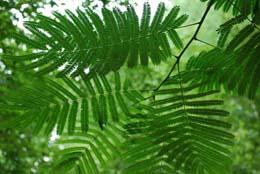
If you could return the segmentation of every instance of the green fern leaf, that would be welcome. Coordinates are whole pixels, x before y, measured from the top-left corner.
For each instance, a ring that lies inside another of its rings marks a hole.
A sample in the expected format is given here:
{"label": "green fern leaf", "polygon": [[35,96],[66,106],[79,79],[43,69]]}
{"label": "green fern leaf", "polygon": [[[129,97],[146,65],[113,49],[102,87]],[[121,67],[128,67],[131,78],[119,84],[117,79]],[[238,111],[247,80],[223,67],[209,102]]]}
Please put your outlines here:
{"label": "green fern leaf", "polygon": [[200,1],[204,2],[208,1],[214,4],[215,9],[218,9],[223,8],[224,13],[225,12],[227,12],[231,9],[232,9],[233,15],[237,15],[241,14],[245,16],[249,15],[250,14],[255,15],[257,14],[255,9],[257,9],[259,4],[260,3],[256,0],[245,1],[235,0],[212,0],[202,0]]}
{"label": "green fern leaf", "polygon": [[123,137],[123,131],[118,127],[110,125],[106,126],[106,131],[101,131],[98,127],[91,123],[91,127],[88,132],[83,134],[82,135],[77,128],[74,136],[67,135],[63,135],[58,139],[53,148],[54,150],[54,160],[55,162],[52,168],[52,172],[56,174],[75,172],[80,174],[85,173],[93,174],[100,173],[107,171],[114,160],[121,158],[121,154],[123,145],[122,141]]}
{"label": "green fern leaf", "polygon": [[[34,124],[34,133],[38,134],[46,124],[45,134],[49,135],[57,125],[57,133],[62,134],[67,124],[67,134],[74,134],[77,120],[81,120],[81,129],[83,132],[87,132],[89,128],[88,124],[90,121],[94,121],[98,123],[101,129],[104,129],[110,118],[114,121],[119,121],[120,115],[122,113],[126,116],[131,116],[131,111],[134,107],[133,105],[144,99],[139,92],[129,87],[121,88],[121,80],[119,74],[115,72],[115,84],[114,88],[105,76],[100,77],[95,75],[91,80],[82,75],[84,85],[79,82],[75,83],[74,80],[67,77],[55,80],[46,79],[46,80],[36,78],[31,81],[30,85],[22,87],[14,93],[10,93],[7,99],[8,104],[2,104],[1,107],[5,107],[6,110],[19,111],[24,112],[24,115],[11,120],[1,124],[6,127],[16,126],[15,121],[20,122],[25,122],[28,127],[26,119],[31,120],[31,124]],[[33,117],[28,115],[28,113],[33,113]],[[37,115],[34,111],[38,111]]]}
{"label": "green fern leaf", "polygon": [[[178,16],[179,12],[179,7],[175,7],[165,16],[166,9],[164,3],[160,3],[154,16],[151,18],[150,5],[145,2],[142,19],[140,23],[137,15],[132,5],[127,7],[127,11],[123,12],[116,8],[110,10],[103,8],[101,17],[88,8],[86,11],[78,10],[74,13],[66,9],[66,15],[55,12],[52,14],[56,17],[53,19],[42,15],[38,15],[37,22],[26,22],[24,26],[33,34],[30,39],[25,36],[17,36],[17,39],[39,52],[28,55],[17,56],[5,56],[6,59],[13,59],[21,61],[30,60],[25,62],[26,65],[23,64],[23,70],[32,71],[38,76],[40,76],[54,72],[56,76],[61,77],[68,75],[75,77],[84,72],[84,69],[89,68],[91,73],[104,75],[112,71],[116,71],[126,64],[131,68],[136,67],[140,61],[142,65],[147,66],[150,60],[154,64],[158,64],[173,56],[169,42],[169,37],[178,48],[182,48],[182,42],[175,30],[187,20],[187,15]],[[40,70],[34,71],[35,67]]]}
{"label": "green fern leaf", "polygon": [[200,55],[191,57],[188,62],[186,66],[186,72],[183,72],[183,79],[192,79],[195,84],[199,82],[203,83],[201,90],[219,89],[222,85],[226,91],[235,93],[242,96],[247,95],[251,99],[255,98],[256,93],[259,88],[259,78],[256,74],[259,69],[259,59],[256,58],[260,55],[259,51],[260,33],[252,25],[248,25],[241,30],[227,45],[223,50],[217,48],[211,50],[207,52],[202,52]]}
{"label": "green fern leaf", "polygon": [[[169,82],[160,89],[157,93],[159,99],[153,102],[154,111],[150,114],[154,116],[149,118],[138,119],[124,126],[130,133],[134,135],[136,143],[127,154],[123,155],[126,157],[125,161],[129,163],[129,167],[124,170],[130,173],[146,173],[151,171],[162,163],[170,164],[175,167],[175,171],[181,170],[185,172],[190,171],[195,174],[204,173],[213,173],[217,174],[228,173],[232,162],[230,155],[229,146],[233,145],[233,135],[227,131],[232,126],[222,119],[227,116],[228,112],[216,108],[216,105],[222,105],[224,101],[216,100],[205,100],[204,97],[217,93],[217,91],[207,92],[203,94],[194,92],[203,84],[190,86],[190,83],[184,83],[183,81],[177,80],[174,82],[170,78]],[[177,81],[179,81],[179,85],[175,83]],[[177,85],[181,87],[173,88]]]}

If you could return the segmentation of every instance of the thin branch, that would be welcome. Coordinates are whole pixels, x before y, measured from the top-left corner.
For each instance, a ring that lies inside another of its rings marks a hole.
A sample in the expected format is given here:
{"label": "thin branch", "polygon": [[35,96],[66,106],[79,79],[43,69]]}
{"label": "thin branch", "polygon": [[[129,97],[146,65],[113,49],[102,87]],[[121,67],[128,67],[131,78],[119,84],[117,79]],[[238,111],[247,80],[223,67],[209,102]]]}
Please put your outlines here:
{"label": "thin branch", "polygon": [[195,32],[192,37],[181,52],[177,57],[177,59],[175,63],[173,65],[171,69],[166,77],[158,86],[154,91],[158,91],[163,84],[168,80],[172,72],[173,72],[180,60],[183,55],[189,47],[193,41],[194,40],[196,39],[199,32],[206,17],[209,12],[212,5],[213,4],[212,1],[210,1],[201,19],[198,24],[198,26]]}
{"label": "thin branch", "polygon": [[158,86],[154,91],[158,91],[162,85],[166,82],[175,68],[177,64],[178,64],[180,59],[179,58],[178,56],[177,59],[173,66],[172,67],[170,71],[166,77]]}
{"label": "thin branch", "polygon": [[194,23],[186,25],[181,26],[176,28],[177,29],[189,27],[196,25],[200,24],[198,23],[200,22],[195,22],[197,23]]}
{"label": "thin branch", "polygon": [[196,38],[194,40],[202,43],[211,47],[216,48],[222,50],[224,49],[220,48],[222,47],[216,46],[206,41]]}
{"label": "thin branch", "polygon": [[189,121],[186,109],[185,104],[184,92],[182,82],[182,76],[181,76],[179,64],[178,63],[177,68],[179,79],[179,83],[181,91],[181,95],[183,104],[183,108],[185,112],[185,117],[189,124]]}

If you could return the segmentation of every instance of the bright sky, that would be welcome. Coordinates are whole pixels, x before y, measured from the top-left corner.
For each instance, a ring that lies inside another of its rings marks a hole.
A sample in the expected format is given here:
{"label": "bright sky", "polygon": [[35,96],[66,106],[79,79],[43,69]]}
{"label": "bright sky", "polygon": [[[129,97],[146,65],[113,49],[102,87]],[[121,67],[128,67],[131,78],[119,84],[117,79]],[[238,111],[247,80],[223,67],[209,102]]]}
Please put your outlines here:
{"label": "bright sky", "polygon": [[[43,14],[50,17],[53,11],[58,11],[61,13],[62,13],[67,9],[71,9],[69,10],[74,11],[79,7],[81,7],[84,0],[58,0],[56,1],[57,5],[58,6],[52,7],[49,5],[44,5],[46,6],[42,9],[39,9],[38,12]],[[164,2],[165,3],[167,8],[171,7],[172,5],[172,1],[168,0],[157,0],[159,1],[151,0],[131,0],[129,1],[133,4],[135,4],[135,8],[138,15],[141,16],[143,7],[143,5],[145,2],[149,2],[151,6],[152,14],[154,13],[157,7],[160,2]],[[19,18],[19,21],[16,23],[18,27],[24,29],[23,24],[23,22],[27,19],[23,19],[23,16],[16,10],[11,11]],[[109,8],[111,8],[117,6],[117,4],[113,1],[115,0],[111,0],[111,2]],[[97,1],[95,5],[96,5],[99,7],[103,6],[102,5],[102,3],[98,1]]]}
{"label": "bright sky", "polygon": [[[64,9],[69,9],[73,11],[80,7],[84,0],[60,0],[56,2],[58,6],[59,7],[51,8],[51,7],[47,5],[45,9],[42,10],[43,13],[47,15],[50,15],[52,10],[61,11],[59,12],[64,12]],[[169,0],[161,0],[157,1],[153,0],[130,0],[130,2],[135,4],[137,5],[136,9],[138,13],[142,12],[142,10],[144,2],[149,2],[151,6],[153,12],[155,10],[157,6],[160,2],[164,2],[166,5],[166,7],[168,7],[172,5],[171,1]],[[111,0],[110,7],[113,7],[117,5],[117,3],[113,0]],[[99,1],[97,1],[96,3],[100,8],[102,5],[103,4]]]}

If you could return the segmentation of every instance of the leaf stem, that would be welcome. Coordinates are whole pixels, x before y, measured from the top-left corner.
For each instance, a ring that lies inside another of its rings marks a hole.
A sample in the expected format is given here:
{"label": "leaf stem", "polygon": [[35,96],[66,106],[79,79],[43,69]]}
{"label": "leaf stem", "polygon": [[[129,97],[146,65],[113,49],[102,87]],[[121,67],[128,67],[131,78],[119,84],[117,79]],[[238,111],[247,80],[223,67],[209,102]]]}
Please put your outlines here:
{"label": "leaf stem", "polygon": [[222,48],[218,46],[216,46],[206,41],[196,38],[195,41],[197,41],[204,44],[209,46],[215,48],[222,50]]}
{"label": "leaf stem", "polygon": [[213,1],[210,1],[201,19],[197,24],[198,24],[198,26],[194,33],[192,37],[178,56],[176,57],[177,59],[173,65],[171,69],[166,77],[158,86],[154,91],[158,91],[163,84],[167,81],[172,73],[176,67],[176,66],[180,61],[181,58],[186,51],[194,40],[197,40],[197,36],[207,15],[208,14],[213,3]]}
{"label": "leaf stem", "polygon": [[181,26],[176,28],[177,29],[189,27],[196,25],[200,24],[198,23],[200,22],[196,22],[191,24]]}

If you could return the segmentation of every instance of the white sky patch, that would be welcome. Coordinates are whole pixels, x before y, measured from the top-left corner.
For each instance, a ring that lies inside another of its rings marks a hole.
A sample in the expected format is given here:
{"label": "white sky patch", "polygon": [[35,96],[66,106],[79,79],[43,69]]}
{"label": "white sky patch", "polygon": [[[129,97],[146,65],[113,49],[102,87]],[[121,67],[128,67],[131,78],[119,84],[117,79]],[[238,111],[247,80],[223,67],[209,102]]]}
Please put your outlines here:
{"label": "white sky patch", "polygon": [[61,71],[65,69],[65,67],[69,64],[67,62],[65,63],[57,69],[59,70],[57,71]]}
{"label": "white sky patch", "polygon": [[84,71],[85,74],[87,74],[91,71],[90,70],[89,68],[85,68]]}
{"label": "white sky patch", "polygon": [[4,71],[6,67],[4,63],[1,61],[0,62],[0,71]]}
{"label": "white sky patch", "polygon": [[[64,14],[66,9],[70,9],[74,13],[77,8],[81,8],[83,3],[84,3],[84,0],[57,0],[56,2],[57,6],[51,7],[51,5],[47,4],[42,8],[37,10],[37,13],[40,13],[46,16],[52,16],[52,12],[56,11],[62,14]],[[130,3],[133,4],[139,17],[141,17],[143,9],[143,4],[148,1],[151,7],[152,16],[155,12],[157,7],[160,2],[164,2],[166,6],[166,8],[170,8],[174,5],[171,4],[173,4],[171,0],[161,0],[157,1],[153,0],[131,0]],[[11,12],[18,18],[18,21],[13,21],[15,25],[24,30],[26,30],[23,26],[23,22],[27,20],[23,18],[22,14],[17,10],[12,8]],[[112,0],[107,8],[112,9],[113,7],[117,7],[122,10],[126,9],[125,8],[121,6],[121,7],[113,0]],[[93,3],[99,7],[95,10],[100,14],[100,7],[102,6],[102,2],[98,1],[97,1]],[[26,3],[25,5],[21,7],[26,9]]]}
{"label": "white sky patch", "polygon": [[53,142],[60,137],[59,136],[57,133],[56,129],[56,127],[52,132],[51,134],[50,141]]}
{"label": "white sky patch", "polygon": [[56,2],[57,6],[51,7],[51,5],[44,5],[46,6],[42,9],[40,9],[37,11],[47,16],[51,16],[53,11],[56,11],[61,13],[64,14],[66,9],[68,9],[72,11],[72,12],[76,12],[74,11],[81,6],[82,6],[83,0],[57,0]]}
{"label": "white sky patch", "polygon": [[78,76],[74,78],[76,79],[74,80],[79,81],[80,79],[80,77]]}
{"label": "white sky patch", "polygon": [[21,14],[18,10],[14,9],[11,9],[10,11],[13,15],[14,13],[14,15],[18,20],[17,21],[15,20],[11,21],[13,22],[13,24],[22,29],[25,30],[24,26],[23,25],[24,19],[22,13]]}
{"label": "white sky patch", "polygon": [[162,2],[164,2],[166,7],[167,8],[172,7],[172,2],[169,0],[161,0],[157,1],[153,0],[134,0],[136,1],[132,1],[136,4],[135,9],[137,13],[137,14],[139,17],[142,16],[143,6],[144,3],[147,2],[150,4],[151,8],[152,16],[153,16],[157,8],[159,3]]}
{"label": "white sky patch", "polygon": [[12,71],[11,70],[7,70],[6,69],[5,74],[10,75],[12,74]]}
{"label": "white sky patch", "polygon": [[[40,13],[46,16],[52,16],[52,12],[56,11],[62,14],[64,14],[66,9],[68,9],[72,11],[74,13],[77,8],[81,7],[84,0],[57,0],[56,2],[57,6],[51,7],[51,5],[49,4],[44,5],[44,8],[37,9],[37,13]],[[25,31],[27,31],[25,27],[23,25],[24,21],[26,21],[29,19],[25,19],[19,11],[15,9],[11,9],[10,11],[14,14],[17,19],[18,17],[18,21],[13,21],[13,24]],[[25,8],[29,5],[25,4],[20,8],[23,9]]]}
{"label": "white sky patch", "polygon": [[44,156],[43,159],[43,161],[48,162],[52,159],[51,158],[47,156]]}

